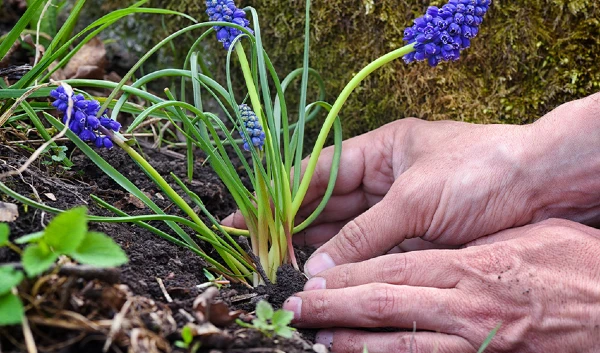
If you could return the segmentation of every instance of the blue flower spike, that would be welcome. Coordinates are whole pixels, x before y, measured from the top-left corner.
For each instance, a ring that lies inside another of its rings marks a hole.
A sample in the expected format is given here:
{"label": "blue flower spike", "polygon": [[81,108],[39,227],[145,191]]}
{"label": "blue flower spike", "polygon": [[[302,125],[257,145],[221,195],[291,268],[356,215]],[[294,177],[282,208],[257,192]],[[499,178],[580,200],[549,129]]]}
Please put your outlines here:
{"label": "blue flower spike", "polygon": [[406,28],[404,32],[404,40],[410,44],[416,43],[414,47],[415,51],[404,56],[403,60],[407,63],[427,60],[430,66],[434,66],[443,61],[455,61],[459,59],[461,51],[470,46],[470,40],[478,34],[480,26],[492,0],[449,0],[449,2],[440,8],[433,6],[428,7],[425,15],[414,20],[413,26]]}
{"label": "blue flower spike", "polygon": [[240,114],[243,125],[243,128],[247,129],[245,135],[241,130],[240,134],[243,140],[243,147],[245,151],[250,151],[250,147],[246,138],[246,133],[249,138],[250,138],[252,145],[262,150],[264,143],[265,138],[265,134],[256,115],[248,105],[244,104],[239,105]]}
{"label": "blue flower spike", "polygon": [[50,96],[56,100],[51,104],[65,114],[62,121],[66,124],[68,117],[66,113],[68,107],[69,99],[72,99],[73,105],[73,111],[69,125],[70,130],[77,134],[81,140],[94,143],[96,147],[100,148],[104,147],[109,149],[113,147],[112,141],[106,136],[100,134],[99,129],[101,126],[109,130],[118,132],[121,127],[121,124],[107,116],[108,111],[105,111],[103,115],[98,119],[96,116],[101,107],[98,101],[92,100],[86,100],[82,94],[74,95],[66,91],[62,85],[50,92]]}
{"label": "blue flower spike", "polygon": [[[247,29],[252,33],[253,33],[249,26],[249,22],[246,18],[246,13],[242,10],[237,8],[233,0],[206,0],[206,5],[207,9],[206,12],[211,21],[221,21],[236,24]],[[217,40],[223,44],[224,48],[228,50],[236,37],[242,33],[242,31],[236,28],[224,26],[213,26],[217,34]]]}

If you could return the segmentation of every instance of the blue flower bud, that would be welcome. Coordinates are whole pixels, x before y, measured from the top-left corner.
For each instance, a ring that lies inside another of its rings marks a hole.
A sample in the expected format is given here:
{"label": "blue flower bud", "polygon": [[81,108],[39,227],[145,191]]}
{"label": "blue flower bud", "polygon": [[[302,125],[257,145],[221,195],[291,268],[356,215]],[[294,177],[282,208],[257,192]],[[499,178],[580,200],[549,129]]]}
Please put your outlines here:
{"label": "blue flower bud", "polygon": [[[246,18],[246,13],[242,10],[237,8],[235,4],[232,0],[210,0],[205,3],[207,8],[206,13],[211,21],[220,21],[229,22],[245,28],[252,33],[252,31],[249,27],[249,22]],[[217,33],[217,40],[222,43],[225,49],[229,49],[229,48],[236,37],[242,33],[242,31],[236,28],[225,26],[214,26],[214,28]]]}
{"label": "blue flower bud", "polygon": [[79,135],[80,139],[84,141],[89,141],[93,142],[96,140],[96,136],[94,132],[88,129],[83,129]]}
{"label": "blue flower bud", "polygon": [[265,134],[256,115],[248,105],[244,104],[239,105],[240,119],[244,125],[242,127],[246,133],[240,132],[243,142],[243,148],[248,151],[250,150],[247,138],[248,137],[252,143],[252,145],[260,149],[264,146]]}
{"label": "blue flower bud", "polygon": [[471,41],[479,32],[479,26],[482,22],[483,17],[489,8],[492,0],[450,0],[440,8],[433,6],[428,7],[425,15],[414,20],[414,25],[405,29],[403,39],[409,43],[414,43],[414,53],[407,54],[403,58],[406,63],[425,60],[432,66],[436,66],[440,61],[449,61],[458,60],[460,56],[460,51],[470,47]]}
{"label": "blue flower bud", "polygon": [[95,117],[97,116],[91,115],[87,117],[87,123],[89,126],[90,127],[95,130],[100,126],[100,122],[98,118]]}
{"label": "blue flower bud", "polygon": [[[112,147],[112,141],[107,137],[102,137],[98,131],[99,127],[103,126],[114,131],[119,131],[121,124],[105,116],[99,119],[96,117],[101,107],[98,101],[92,100],[86,100],[83,94],[78,94],[71,97],[68,96],[63,86],[60,86],[50,92],[50,97],[57,99],[51,104],[64,114],[68,107],[69,98],[73,103],[73,109],[69,125],[69,129],[79,136],[84,141],[94,142],[97,147],[104,147],[108,148]],[[62,120],[65,124],[67,121],[66,113]],[[106,109],[105,114],[109,112]]]}

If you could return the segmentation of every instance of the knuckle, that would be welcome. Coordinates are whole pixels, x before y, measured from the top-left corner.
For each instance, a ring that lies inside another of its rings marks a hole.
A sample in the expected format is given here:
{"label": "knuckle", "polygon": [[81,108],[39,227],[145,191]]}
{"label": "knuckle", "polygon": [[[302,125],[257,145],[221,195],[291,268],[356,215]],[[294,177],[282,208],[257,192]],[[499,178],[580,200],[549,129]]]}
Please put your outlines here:
{"label": "knuckle", "polygon": [[398,284],[404,284],[410,282],[410,272],[412,257],[408,254],[395,254],[393,255],[389,255],[389,258],[381,269],[376,275],[377,282],[390,282]]}
{"label": "knuckle", "polygon": [[386,321],[387,318],[394,316],[397,311],[397,299],[392,285],[384,284],[373,284],[369,291],[370,300],[366,301],[367,309],[367,313],[372,316],[372,320],[376,322]]}
{"label": "knuckle", "polygon": [[340,240],[336,243],[341,254],[348,255],[355,259],[360,259],[369,245],[367,239],[366,228],[359,219],[349,221],[344,228],[340,231]]}
{"label": "knuckle", "polygon": [[351,271],[352,264],[347,264],[349,265],[344,265],[339,267],[339,272],[336,277],[335,280],[339,283],[338,288],[347,288],[350,284],[351,280],[351,276],[352,270]]}
{"label": "knuckle", "polygon": [[417,353],[421,352],[419,349],[416,338],[413,334],[408,335],[404,334],[399,334],[394,343],[394,352],[406,352]]}
{"label": "knuckle", "polygon": [[315,294],[315,297],[311,299],[308,303],[309,303],[309,309],[311,317],[318,322],[328,322],[331,318],[331,312],[330,303],[329,299],[325,295],[321,294]]}

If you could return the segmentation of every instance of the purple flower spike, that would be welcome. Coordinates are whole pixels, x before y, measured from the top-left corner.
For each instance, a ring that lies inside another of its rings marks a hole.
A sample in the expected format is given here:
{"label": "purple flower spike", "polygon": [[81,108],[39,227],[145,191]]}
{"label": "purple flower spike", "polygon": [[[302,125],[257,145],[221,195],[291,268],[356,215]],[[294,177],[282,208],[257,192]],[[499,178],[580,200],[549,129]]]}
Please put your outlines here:
{"label": "purple flower spike", "polygon": [[260,149],[264,146],[265,134],[256,115],[248,105],[243,104],[239,106],[241,119],[243,123],[243,127],[246,131],[246,133],[240,132],[243,140],[243,147],[246,151],[250,151],[250,147],[246,138],[246,135],[250,138],[252,145]]}
{"label": "purple flower spike", "polygon": [[[79,136],[81,140],[94,143],[97,148],[112,148],[113,144],[110,138],[100,134],[98,130],[100,126],[118,132],[121,126],[121,124],[111,119],[106,115],[109,111],[105,111],[103,116],[99,119],[96,116],[101,107],[98,101],[92,100],[86,100],[82,94],[72,95],[73,107],[73,112],[69,125],[69,129]],[[69,98],[63,86],[60,86],[50,92],[50,96],[56,100],[51,104],[64,114],[67,110]],[[66,123],[67,117],[66,114],[63,118],[63,123]]]}
{"label": "purple flower spike", "polygon": [[[246,13],[242,10],[237,8],[233,0],[206,0],[206,6],[207,8],[206,12],[211,21],[222,21],[236,24],[247,29],[252,33],[252,31],[249,27],[249,22],[246,18]],[[222,43],[225,49],[229,49],[233,41],[238,35],[242,33],[239,29],[226,26],[215,26],[214,28],[217,34],[217,40]]]}
{"label": "purple flower spike", "polygon": [[480,25],[491,3],[491,0],[450,0],[447,4],[440,8],[430,6],[425,15],[414,20],[413,26],[406,28],[404,32],[404,40],[410,44],[415,43],[415,51],[402,57],[406,63],[427,60],[431,67],[443,61],[454,61],[459,59],[461,51],[470,46],[470,40],[478,34]]}

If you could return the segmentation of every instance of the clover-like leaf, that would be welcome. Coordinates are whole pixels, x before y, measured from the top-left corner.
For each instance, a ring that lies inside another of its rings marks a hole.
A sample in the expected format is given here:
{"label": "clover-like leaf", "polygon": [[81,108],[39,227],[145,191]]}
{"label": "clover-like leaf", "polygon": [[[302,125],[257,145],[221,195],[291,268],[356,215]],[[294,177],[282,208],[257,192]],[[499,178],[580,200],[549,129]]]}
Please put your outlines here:
{"label": "clover-like leaf", "polygon": [[275,328],[275,334],[282,337],[287,338],[291,338],[293,334],[293,329],[287,326],[279,326]]}
{"label": "clover-like leaf", "polygon": [[265,321],[270,320],[273,316],[274,312],[272,307],[267,301],[263,300],[262,300],[257,303],[256,308],[256,316],[260,319]]}
{"label": "clover-like leaf", "polygon": [[81,243],[87,232],[87,219],[86,215],[87,209],[83,205],[64,212],[58,215],[49,223],[44,232],[44,239],[51,248],[56,252],[60,254],[67,254],[76,250]]}
{"label": "clover-like leaf", "polygon": [[189,346],[192,342],[194,337],[193,334],[191,327],[187,326],[184,326],[181,331],[181,333],[182,339],[185,344]]}
{"label": "clover-like leaf", "polygon": [[24,309],[21,300],[15,295],[11,293],[8,293],[0,296],[0,326],[20,324],[22,321],[24,314]]}
{"label": "clover-like leaf", "polygon": [[56,260],[58,259],[59,255],[51,251],[41,244],[31,244],[24,249],[22,256],[22,260],[23,266],[28,276],[31,277],[35,276],[49,269]]}
{"label": "clover-like leaf", "polygon": [[125,253],[113,239],[102,233],[98,232],[88,232],[84,237],[79,246],[73,251],[66,254],[81,263],[91,265],[97,267],[115,267],[127,263],[128,259]]}
{"label": "clover-like leaf", "polygon": [[10,266],[0,266],[0,296],[10,292],[12,288],[20,284],[24,277],[22,272],[18,271]]}
{"label": "clover-like leaf", "polygon": [[7,223],[0,223],[0,247],[6,246],[8,244],[9,240],[10,229]]}
{"label": "clover-like leaf", "polygon": [[273,315],[272,319],[272,323],[277,326],[288,326],[291,322],[293,320],[294,314],[293,312],[281,309],[276,311]]}
{"label": "clover-like leaf", "polygon": [[17,238],[14,242],[21,245],[21,244],[34,243],[38,242],[42,239],[44,238],[44,233],[45,232],[42,231],[33,233]]}

